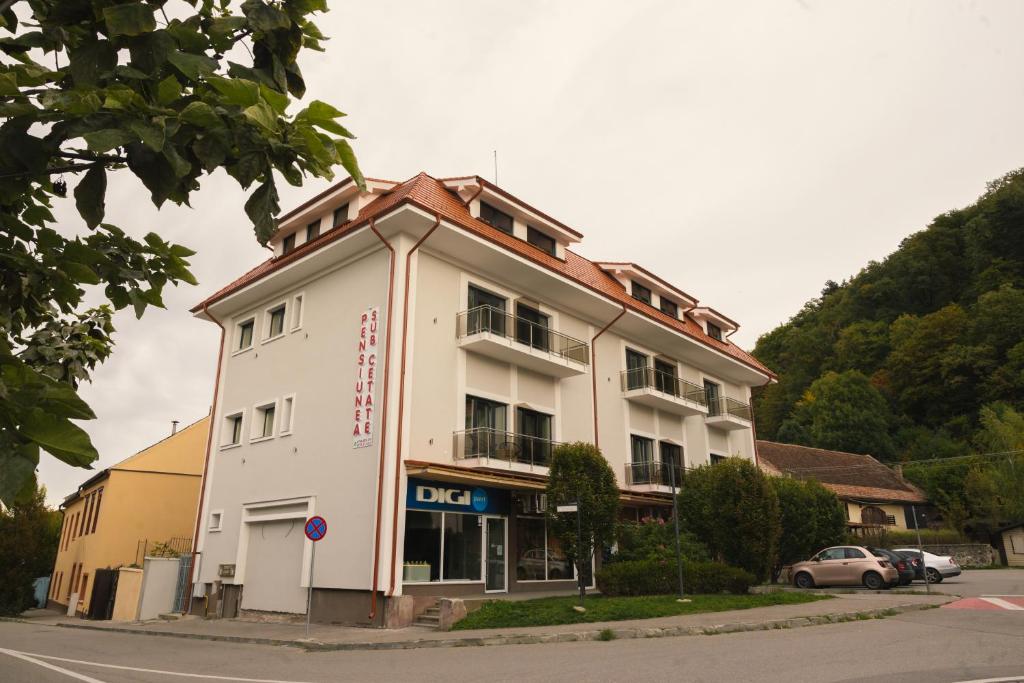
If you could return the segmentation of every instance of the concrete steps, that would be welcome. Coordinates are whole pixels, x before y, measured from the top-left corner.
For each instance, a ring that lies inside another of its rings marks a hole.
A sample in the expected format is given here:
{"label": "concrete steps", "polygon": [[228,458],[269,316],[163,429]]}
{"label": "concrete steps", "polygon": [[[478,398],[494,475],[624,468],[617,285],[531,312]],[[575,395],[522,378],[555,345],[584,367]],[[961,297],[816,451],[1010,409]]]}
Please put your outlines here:
{"label": "concrete steps", "polygon": [[414,625],[427,628],[436,629],[439,627],[440,611],[438,604],[435,604],[428,607],[419,615],[415,618]]}

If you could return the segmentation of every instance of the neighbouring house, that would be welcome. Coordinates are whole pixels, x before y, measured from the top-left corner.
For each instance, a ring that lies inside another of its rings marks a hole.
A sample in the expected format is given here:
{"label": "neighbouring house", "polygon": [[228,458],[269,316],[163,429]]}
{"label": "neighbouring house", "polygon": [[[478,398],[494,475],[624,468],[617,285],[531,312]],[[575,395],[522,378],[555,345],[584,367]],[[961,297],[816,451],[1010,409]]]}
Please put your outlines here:
{"label": "neighbouring house", "polygon": [[759,466],[768,474],[806,479],[815,479],[838,496],[845,508],[848,528],[856,532],[864,529],[879,528],[909,529],[914,527],[913,511],[917,509],[919,525],[924,526],[927,520],[921,513],[927,502],[924,492],[902,477],[898,471],[885,465],[871,456],[761,440],[756,441]]}
{"label": "neighbouring house", "polygon": [[998,550],[1004,565],[1015,567],[1024,567],[1024,521],[1005,527],[996,532],[999,542]]}
{"label": "neighbouring house", "polygon": [[[88,615],[92,606],[97,573],[133,565],[142,566],[146,552],[167,550],[187,553],[191,548],[211,418],[205,417],[140,452],[93,475],[62,502],[63,520],[60,542],[50,585],[49,604],[70,611],[68,602],[75,601],[74,613]],[[105,611],[113,599],[111,582],[105,581],[99,586],[102,597],[97,600],[97,609]]]}
{"label": "neighbouring house", "polygon": [[[573,569],[545,523],[548,459],[558,442],[583,441],[597,443],[617,475],[623,507],[635,518],[669,509],[679,470],[729,457],[755,458],[749,390],[774,379],[770,371],[729,339],[738,323],[634,262],[593,262],[572,251],[582,234],[478,176],[438,179],[421,174],[403,182],[368,179],[365,191],[347,179],[285,214],[270,242],[274,256],[192,309],[197,316],[223,329],[208,468],[203,497],[192,612],[208,614],[305,614],[311,587],[311,620],[391,627],[407,624],[417,609],[441,596],[477,596],[573,589]],[[312,514],[326,518],[327,536],[317,544],[311,579],[312,543],[303,535],[303,523]]]}

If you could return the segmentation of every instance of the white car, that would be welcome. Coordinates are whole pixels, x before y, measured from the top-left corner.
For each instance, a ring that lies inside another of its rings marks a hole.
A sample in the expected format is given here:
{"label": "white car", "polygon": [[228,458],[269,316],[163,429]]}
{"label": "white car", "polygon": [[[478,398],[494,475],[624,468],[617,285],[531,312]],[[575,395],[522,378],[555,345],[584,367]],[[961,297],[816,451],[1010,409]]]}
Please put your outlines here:
{"label": "white car", "polygon": [[959,576],[963,571],[954,558],[950,556],[941,556],[930,553],[926,551],[921,551],[915,548],[898,548],[893,551],[904,553],[910,553],[923,555],[929,583],[939,583],[945,578]]}

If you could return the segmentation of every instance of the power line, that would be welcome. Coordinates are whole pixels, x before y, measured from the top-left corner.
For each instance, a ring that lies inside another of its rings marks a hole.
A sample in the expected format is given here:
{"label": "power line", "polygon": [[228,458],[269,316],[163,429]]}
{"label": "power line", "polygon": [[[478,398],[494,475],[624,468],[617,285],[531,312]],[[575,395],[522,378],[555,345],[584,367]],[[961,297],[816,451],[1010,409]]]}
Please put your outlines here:
{"label": "power line", "polygon": [[801,467],[797,466],[786,467],[786,471],[797,471],[804,472],[861,469],[871,468],[876,469],[880,465],[891,469],[895,465],[904,466],[927,465],[946,465],[955,464],[962,460],[967,460],[987,458],[996,458],[1024,453],[1024,449],[1018,449],[1009,451],[982,453],[944,458],[931,458],[905,461],[897,463],[885,463],[878,461],[871,463],[864,463],[844,465],[830,465]]}

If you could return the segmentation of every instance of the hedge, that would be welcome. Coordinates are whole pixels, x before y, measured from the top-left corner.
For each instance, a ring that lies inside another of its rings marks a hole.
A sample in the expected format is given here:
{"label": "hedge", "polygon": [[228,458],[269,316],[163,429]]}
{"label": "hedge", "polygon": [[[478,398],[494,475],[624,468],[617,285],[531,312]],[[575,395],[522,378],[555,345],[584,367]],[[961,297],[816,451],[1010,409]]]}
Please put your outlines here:
{"label": "hedge", "polygon": [[[596,573],[596,584],[602,594],[610,597],[672,594],[678,591],[678,577],[676,563],[656,560],[619,561],[606,565]],[[684,588],[687,593],[700,594],[714,594],[726,592],[736,594],[746,594],[751,586],[757,582],[753,574],[738,568],[715,562],[684,562]]]}

